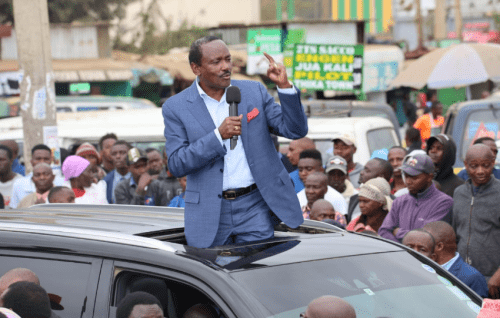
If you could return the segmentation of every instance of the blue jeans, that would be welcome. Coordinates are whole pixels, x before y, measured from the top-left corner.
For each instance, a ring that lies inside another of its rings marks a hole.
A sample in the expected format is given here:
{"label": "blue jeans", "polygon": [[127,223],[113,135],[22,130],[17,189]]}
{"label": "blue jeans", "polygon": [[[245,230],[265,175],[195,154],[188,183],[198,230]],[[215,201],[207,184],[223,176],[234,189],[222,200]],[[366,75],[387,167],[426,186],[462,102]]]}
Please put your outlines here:
{"label": "blue jeans", "polygon": [[262,240],[274,237],[274,228],[271,216],[270,209],[260,193],[261,192],[257,189],[249,193],[238,197],[233,200],[222,199],[221,206],[221,212],[218,230],[211,247],[216,246]]}

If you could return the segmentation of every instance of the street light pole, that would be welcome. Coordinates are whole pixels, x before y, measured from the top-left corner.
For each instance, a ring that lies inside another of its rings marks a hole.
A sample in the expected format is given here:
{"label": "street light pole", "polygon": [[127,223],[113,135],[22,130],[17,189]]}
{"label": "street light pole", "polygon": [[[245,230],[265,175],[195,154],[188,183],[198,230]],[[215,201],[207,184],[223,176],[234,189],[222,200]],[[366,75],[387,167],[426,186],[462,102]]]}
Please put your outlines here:
{"label": "street light pole", "polygon": [[37,144],[44,143],[52,149],[56,157],[59,151],[57,143],[57,129],[55,103],[55,89],[51,55],[51,47],[47,0],[13,0],[15,30],[17,39],[18,57],[20,68],[23,78],[20,86],[21,92],[21,113],[23,121],[24,147],[24,160],[27,172],[31,170],[30,162],[31,148]]}

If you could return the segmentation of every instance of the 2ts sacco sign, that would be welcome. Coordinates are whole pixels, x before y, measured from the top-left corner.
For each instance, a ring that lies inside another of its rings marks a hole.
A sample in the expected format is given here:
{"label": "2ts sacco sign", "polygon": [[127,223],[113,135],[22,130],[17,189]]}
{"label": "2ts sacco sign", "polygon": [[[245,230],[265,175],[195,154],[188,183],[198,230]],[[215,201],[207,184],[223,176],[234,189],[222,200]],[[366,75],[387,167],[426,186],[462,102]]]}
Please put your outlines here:
{"label": "2ts sacco sign", "polygon": [[294,83],[299,89],[318,90],[351,91],[356,94],[361,92],[362,80],[363,54],[363,45],[357,45],[348,46],[340,45],[296,44],[294,49],[293,66],[293,79]]}

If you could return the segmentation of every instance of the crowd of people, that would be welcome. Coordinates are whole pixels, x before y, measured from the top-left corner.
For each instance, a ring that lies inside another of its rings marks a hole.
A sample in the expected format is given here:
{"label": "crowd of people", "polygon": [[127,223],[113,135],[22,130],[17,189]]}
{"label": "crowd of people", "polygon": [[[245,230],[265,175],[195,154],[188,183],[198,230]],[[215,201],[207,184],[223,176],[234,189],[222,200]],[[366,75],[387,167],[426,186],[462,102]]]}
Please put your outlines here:
{"label": "crowd of people", "polygon": [[17,159],[18,151],[17,143],[11,140],[0,141],[0,207],[13,209],[29,207],[33,205],[47,203],[111,204],[119,204],[161,206],[183,207],[186,178],[176,178],[168,172],[166,153],[150,147],[144,151],[132,146],[126,141],[118,140],[117,136],[111,133],[102,137],[98,144],[99,151],[93,144],[86,143],[73,147],[72,152],[61,148],[62,164],[60,170],[52,168],[53,159],[51,149],[45,145],[41,144],[34,146],[31,151],[31,158],[30,163],[33,168],[32,172],[26,175],[24,168]]}
{"label": "crowd of people", "polygon": [[[363,166],[353,160],[357,148],[353,137],[344,135],[333,138],[334,152],[323,167],[321,153],[315,149],[314,143],[306,137],[291,143],[287,156],[294,169],[290,172],[302,209],[304,218],[331,223],[350,231],[369,233],[401,243],[431,258],[448,270],[483,297],[500,299],[500,257],[498,253],[500,246],[500,221],[497,211],[500,200],[500,182],[496,177],[500,175],[494,167],[497,150],[494,140],[488,137],[478,138],[468,149],[465,160],[465,169],[456,176],[453,170],[456,156],[456,145],[450,136],[441,133],[422,142],[417,129],[408,129],[406,136],[410,149],[396,146],[390,149],[385,157],[376,155]],[[412,141],[426,148],[412,148]]]}

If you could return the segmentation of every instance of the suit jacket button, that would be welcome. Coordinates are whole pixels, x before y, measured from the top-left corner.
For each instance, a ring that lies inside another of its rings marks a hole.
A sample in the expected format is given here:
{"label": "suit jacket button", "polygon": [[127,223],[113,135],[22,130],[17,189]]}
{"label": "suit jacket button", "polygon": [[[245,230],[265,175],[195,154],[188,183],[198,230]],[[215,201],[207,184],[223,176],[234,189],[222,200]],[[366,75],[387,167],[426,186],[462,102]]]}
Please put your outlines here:
{"label": "suit jacket button", "polygon": [[220,170],[221,174],[223,171],[222,167]]}
{"label": "suit jacket button", "polygon": [[220,194],[219,193],[218,198],[222,198],[222,195]]}

